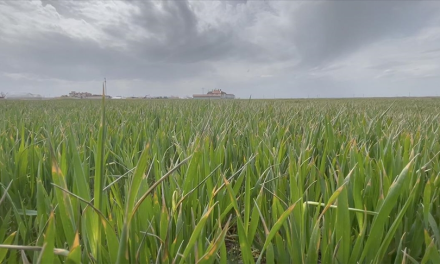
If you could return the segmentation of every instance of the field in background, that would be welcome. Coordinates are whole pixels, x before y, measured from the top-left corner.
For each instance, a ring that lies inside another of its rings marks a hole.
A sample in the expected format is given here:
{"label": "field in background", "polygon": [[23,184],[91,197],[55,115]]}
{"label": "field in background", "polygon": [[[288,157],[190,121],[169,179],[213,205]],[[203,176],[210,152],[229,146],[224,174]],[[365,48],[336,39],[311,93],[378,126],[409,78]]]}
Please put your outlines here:
{"label": "field in background", "polygon": [[104,114],[100,101],[0,101],[0,262],[45,263],[221,263],[234,262],[255,263],[440,263],[440,204],[439,197],[440,175],[440,99],[286,100],[238,100],[234,101],[150,100],[106,101]]}

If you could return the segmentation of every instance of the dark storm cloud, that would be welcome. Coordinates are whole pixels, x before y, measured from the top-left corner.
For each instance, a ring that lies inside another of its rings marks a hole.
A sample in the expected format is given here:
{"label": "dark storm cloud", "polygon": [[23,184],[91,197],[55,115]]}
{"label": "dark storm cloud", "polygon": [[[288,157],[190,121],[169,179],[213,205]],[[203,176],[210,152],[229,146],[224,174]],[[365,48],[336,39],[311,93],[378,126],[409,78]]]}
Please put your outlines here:
{"label": "dark storm cloud", "polygon": [[[159,80],[163,78],[173,78],[178,79],[193,75],[209,70],[202,65],[188,65],[188,67],[176,71],[176,66],[172,63],[164,63],[139,57],[133,54],[129,54],[124,50],[113,49],[101,47],[90,41],[84,40],[76,40],[60,34],[52,33],[43,34],[36,42],[29,42],[24,44],[18,49],[12,44],[2,46],[2,50],[9,54],[0,66],[0,70],[7,72],[31,72],[47,78],[56,78],[68,80],[87,80],[100,79],[104,76],[112,76],[115,78],[135,78],[155,80]],[[52,67],[44,67],[44,65],[49,65]]]}
{"label": "dark storm cloud", "polygon": [[[22,71],[35,73],[44,77],[71,80],[88,80],[100,78],[104,75],[112,76],[116,78],[133,78],[153,80],[170,79],[177,79],[194,76],[210,71],[210,66],[205,61],[213,61],[235,56],[250,56],[259,48],[252,44],[240,39],[230,28],[221,29],[215,28],[209,28],[200,33],[197,29],[197,19],[187,1],[165,1],[160,8],[151,1],[131,1],[130,3],[139,8],[140,12],[130,17],[130,24],[122,22],[104,27],[103,31],[117,39],[126,39],[126,48],[121,48],[104,46],[95,41],[88,39],[79,39],[56,32],[45,32],[23,42],[18,47],[13,43],[1,43],[6,58],[0,68],[4,71],[18,72]],[[66,1],[43,1],[43,6],[52,5],[61,17],[76,17],[72,9],[76,5]],[[126,37],[130,27],[134,25],[140,27],[148,33],[142,38],[131,40]],[[80,18],[88,20],[78,13]],[[178,68],[181,63],[186,66]],[[42,63],[48,66],[42,68]]]}
{"label": "dark storm cloud", "polygon": [[[158,8],[155,3],[148,1],[132,1],[132,3],[140,8],[141,12],[131,18],[132,23],[145,29],[150,35],[147,41],[141,41],[136,43],[132,43],[132,48],[142,56],[154,56],[154,60],[177,63],[192,63],[211,60],[211,61],[239,57],[244,57],[251,58],[261,51],[258,46],[242,38],[230,27],[216,28],[218,27],[209,27],[202,30],[198,30],[199,22],[188,1],[180,0],[182,1],[164,1],[162,6]],[[240,1],[240,3],[246,3],[246,1]]]}
{"label": "dark storm cloud", "polygon": [[302,58],[301,64],[305,66],[318,66],[348,55],[383,39],[399,38],[413,35],[432,22],[431,20],[438,15],[438,9],[432,8],[432,3],[426,2],[400,1],[326,1],[312,3],[299,10],[293,20],[295,31],[293,35],[293,40],[297,45]]}

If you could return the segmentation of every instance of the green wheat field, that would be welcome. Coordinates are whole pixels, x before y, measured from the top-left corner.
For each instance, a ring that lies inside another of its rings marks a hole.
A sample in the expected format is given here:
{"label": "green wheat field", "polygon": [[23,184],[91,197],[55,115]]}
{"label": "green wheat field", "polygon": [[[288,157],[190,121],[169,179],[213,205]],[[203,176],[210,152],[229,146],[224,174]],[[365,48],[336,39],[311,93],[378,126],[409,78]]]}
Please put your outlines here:
{"label": "green wheat field", "polygon": [[397,99],[236,100],[224,101],[165,100],[96,100],[0,101],[0,263],[365,263],[440,263],[440,230],[440,98],[401,98]]}

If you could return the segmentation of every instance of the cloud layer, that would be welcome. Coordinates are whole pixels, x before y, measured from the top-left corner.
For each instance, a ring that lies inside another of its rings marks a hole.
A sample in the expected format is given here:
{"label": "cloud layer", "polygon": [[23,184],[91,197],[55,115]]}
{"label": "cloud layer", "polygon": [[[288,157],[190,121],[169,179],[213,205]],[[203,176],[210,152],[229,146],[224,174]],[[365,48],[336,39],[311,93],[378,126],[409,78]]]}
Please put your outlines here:
{"label": "cloud layer", "polygon": [[157,1],[116,1],[35,0],[31,1],[0,1],[0,91],[11,93],[18,92],[30,92],[53,96],[67,93],[71,90],[98,92],[103,78],[107,77],[111,95],[173,95],[184,96],[210,89],[219,88],[243,97],[336,97],[359,96],[438,95],[440,76],[440,6],[439,2],[403,1],[254,1],[250,0],[224,1],[191,1],[179,0]]}

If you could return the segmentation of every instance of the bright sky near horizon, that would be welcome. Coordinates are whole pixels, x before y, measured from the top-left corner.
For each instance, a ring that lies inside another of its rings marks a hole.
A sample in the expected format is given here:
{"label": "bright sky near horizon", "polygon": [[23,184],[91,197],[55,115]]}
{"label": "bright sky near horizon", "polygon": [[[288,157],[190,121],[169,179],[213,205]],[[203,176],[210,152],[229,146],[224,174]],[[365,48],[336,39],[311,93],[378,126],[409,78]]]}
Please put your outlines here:
{"label": "bright sky near horizon", "polygon": [[49,96],[58,96],[74,90],[99,93],[102,81],[106,76],[109,95],[133,96],[189,96],[213,89],[221,89],[242,98],[334,97],[391,96],[440,96],[440,1],[315,1],[233,0],[229,1],[199,0],[190,1],[184,0],[153,1],[73,0],[0,0],[0,91],[11,94],[28,92]]}

